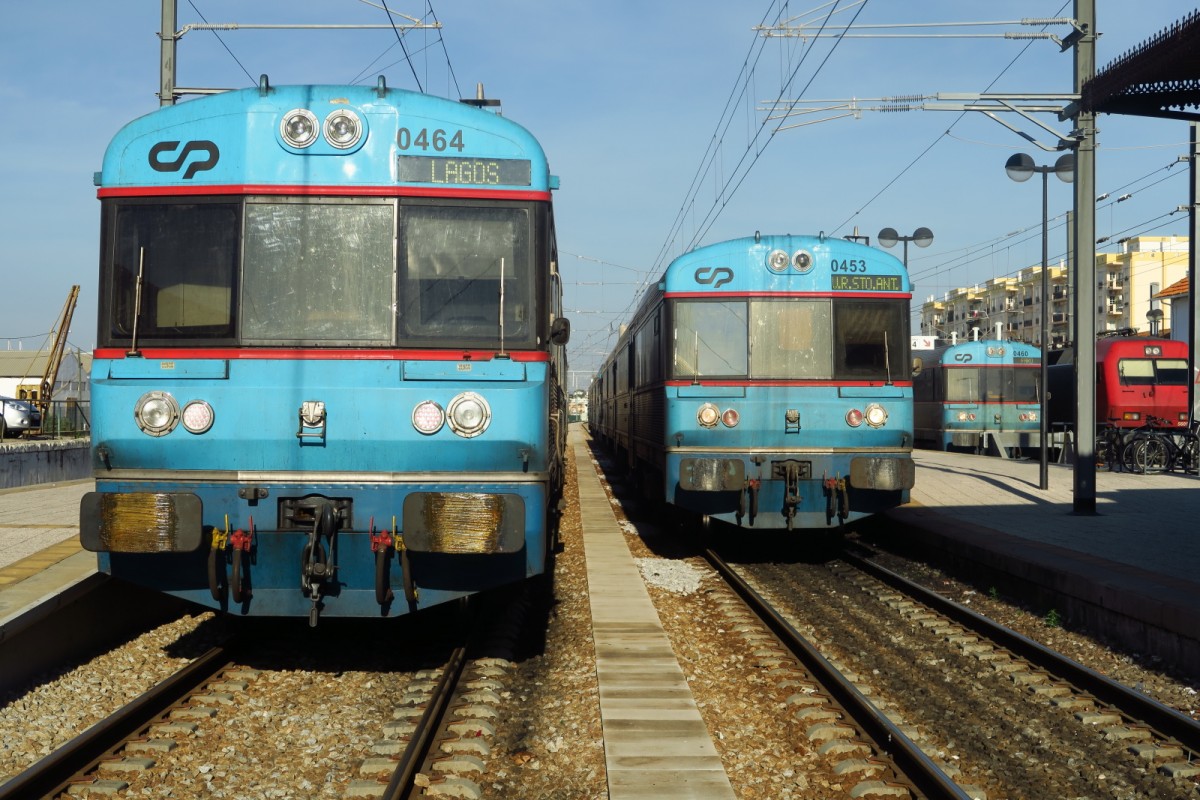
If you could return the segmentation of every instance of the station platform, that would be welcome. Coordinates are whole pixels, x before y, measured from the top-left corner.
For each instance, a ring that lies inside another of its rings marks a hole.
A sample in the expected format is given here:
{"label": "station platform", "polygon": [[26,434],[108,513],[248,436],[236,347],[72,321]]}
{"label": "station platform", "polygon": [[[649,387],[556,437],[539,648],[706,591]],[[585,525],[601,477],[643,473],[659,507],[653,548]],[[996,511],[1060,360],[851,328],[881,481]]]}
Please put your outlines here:
{"label": "station platform", "polygon": [[913,452],[918,472],[910,503],[863,527],[866,534],[897,548],[916,547],[932,561],[949,562],[984,577],[1001,590],[1036,607],[1056,610],[1067,626],[1084,629],[1135,652],[1154,656],[1186,674],[1200,677],[1200,525],[1200,477],[1178,473],[1151,475],[1096,470],[1095,514],[1074,513],[1074,476],[1070,465],[1048,464],[1048,489],[1040,489],[1040,462],[921,450]]}
{"label": "station platform", "polygon": [[80,497],[94,488],[94,480],[86,480],[43,484],[0,490],[0,630],[11,620],[49,595],[59,592],[85,579],[96,572],[96,555],[82,550],[78,541]]}

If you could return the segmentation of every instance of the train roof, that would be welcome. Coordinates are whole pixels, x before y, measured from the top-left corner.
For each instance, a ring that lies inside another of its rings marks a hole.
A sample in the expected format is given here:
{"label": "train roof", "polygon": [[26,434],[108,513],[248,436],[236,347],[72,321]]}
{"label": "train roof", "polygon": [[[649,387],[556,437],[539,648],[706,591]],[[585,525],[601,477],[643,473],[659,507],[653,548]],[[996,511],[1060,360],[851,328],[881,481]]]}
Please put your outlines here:
{"label": "train roof", "polygon": [[[912,349],[912,357],[931,363],[939,363],[956,357],[970,356],[972,361],[990,359],[1010,364],[1015,358],[1026,364],[1030,358],[1040,361],[1042,350],[1035,345],[1012,340],[1003,340],[990,339],[961,342],[953,344],[945,342],[931,349]],[[966,361],[961,362],[966,365]]]}
{"label": "train roof", "polygon": [[[391,194],[400,185],[413,185],[429,191],[450,186],[548,193],[553,183],[544,151],[534,136],[522,126],[489,110],[445,98],[382,86],[313,85],[269,86],[222,92],[158,109],[125,125],[110,142],[97,181],[101,196],[116,189],[142,187],[175,187],[199,194],[229,186],[239,193],[279,186],[321,186],[362,191],[368,194]],[[336,147],[318,131],[336,115],[344,110],[354,113],[361,122],[362,134],[348,146]],[[296,148],[284,138],[282,126],[285,115],[297,110],[308,113],[318,133],[310,144]],[[452,178],[439,184],[430,176],[433,168],[454,170]]]}
{"label": "train roof", "polygon": [[[696,248],[674,259],[658,281],[644,293],[630,322],[632,327],[662,294],[739,294],[810,293],[829,294],[835,292],[904,298],[911,298],[911,284],[906,270],[900,260],[882,250],[849,240],[818,235],[756,235],[727,240]],[[767,260],[777,251],[788,259],[781,269],[771,269]],[[797,267],[797,259],[803,252],[808,258]]]}
{"label": "train roof", "polygon": [[[719,291],[732,292],[829,292],[835,290],[832,280],[833,276],[847,279],[839,291],[877,291],[896,294],[911,293],[911,285],[902,262],[891,254],[858,242],[821,235],[767,235],[757,234],[699,247],[674,259],[668,267],[661,281],[665,292]],[[769,258],[777,251],[787,258],[777,270],[768,264]]]}
{"label": "train roof", "polygon": [[[1180,340],[1167,339],[1129,334],[1100,337],[1096,341],[1095,352],[1097,361],[1103,361],[1110,353],[1118,357],[1141,356],[1146,355],[1146,347],[1159,348],[1159,352],[1151,356],[1163,356],[1178,358],[1187,356],[1187,343]],[[1072,345],[1061,350],[1061,356],[1053,363],[1065,365],[1073,364],[1076,350]]]}

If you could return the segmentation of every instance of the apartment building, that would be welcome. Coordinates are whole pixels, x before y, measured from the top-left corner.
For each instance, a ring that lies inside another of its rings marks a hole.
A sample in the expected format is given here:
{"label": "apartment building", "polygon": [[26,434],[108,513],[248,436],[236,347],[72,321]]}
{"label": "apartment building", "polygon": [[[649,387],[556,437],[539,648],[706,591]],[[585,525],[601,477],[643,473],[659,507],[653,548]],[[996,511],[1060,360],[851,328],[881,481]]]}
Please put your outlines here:
{"label": "apartment building", "polygon": [[[981,285],[953,289],[940,298],[930,297],[921,305],[920,334],[947,339],[1002,338],[1042,345],[1041,315],[1044,302],[1048,304],[1049,320],[1047,343],[1052,350],[1071,341],[1074,285],[1066,262],[1047,267],[1048,296],[1043,299],[1041,265],[1021,269],[1016,276],[993,279]],[[1131,329],[1165,336],[1171,329],[1171,305],[1155,296],[1188,275],[1189,238],[1141,236],[1120,241],[1118,252],[1097,254],[1094,278],[1096,282],[1096,331]]]}

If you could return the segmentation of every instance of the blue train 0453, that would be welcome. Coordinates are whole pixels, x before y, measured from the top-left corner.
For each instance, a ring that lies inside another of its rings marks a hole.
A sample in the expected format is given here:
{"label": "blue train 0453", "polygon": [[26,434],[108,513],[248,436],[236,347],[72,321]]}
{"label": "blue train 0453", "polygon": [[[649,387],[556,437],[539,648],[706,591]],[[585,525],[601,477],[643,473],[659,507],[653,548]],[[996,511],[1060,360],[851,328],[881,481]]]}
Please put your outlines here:
{"label": "blue train 0453", "polygon": [[457,102],[385,86],[270,86],[265,76],[257,88],[227,92],[160,109],[125,126],[111,142],[97,180],[101,211],[98,344],[93,365],[93,458],[97,487],[81,504],[81,540],[111,575],[198,603],[247,615],[373,617],[403,614],[542,573],[555,532],[563,483],[565,346],[570,327],[562,315],[548,161],[530,132],[477,103]]}
{"label": "blue train 0453", "polygon": [[826,529],[905,503],[914,481],[908,275],[899,259],[860,243],[817,236],[757,235],[701,247],[675,259],[655,286],[649,290],[589,390],[589,428],[615,451],[653,497],[688,512],[755,529]]}

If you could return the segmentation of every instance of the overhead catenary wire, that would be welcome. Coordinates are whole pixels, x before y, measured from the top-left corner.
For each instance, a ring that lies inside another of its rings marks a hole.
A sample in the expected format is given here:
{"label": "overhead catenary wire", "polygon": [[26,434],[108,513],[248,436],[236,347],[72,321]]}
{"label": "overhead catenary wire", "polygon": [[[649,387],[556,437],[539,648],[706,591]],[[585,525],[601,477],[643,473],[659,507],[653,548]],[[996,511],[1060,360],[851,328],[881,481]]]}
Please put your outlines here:
{"label": "overhead catenary wire", "polygon": [[[251,86],[256,85],[257,81],[250,72],[240,60],[220,35],[216,29],[211,31],[217,40],[247,77]],[[197,7],[193,0],[188,0],[189,4],[195,12],[206,24],[210,24],[206,17]]]}
{"label": "overhead catenary wire", "polygon": [[386,0],[381,0],[382,6],[387,15],[388,20],[405,56],[419,91],[424,92],[421,82],[403,39],[403,37],[395,25],[392,13],[388,8]]}

